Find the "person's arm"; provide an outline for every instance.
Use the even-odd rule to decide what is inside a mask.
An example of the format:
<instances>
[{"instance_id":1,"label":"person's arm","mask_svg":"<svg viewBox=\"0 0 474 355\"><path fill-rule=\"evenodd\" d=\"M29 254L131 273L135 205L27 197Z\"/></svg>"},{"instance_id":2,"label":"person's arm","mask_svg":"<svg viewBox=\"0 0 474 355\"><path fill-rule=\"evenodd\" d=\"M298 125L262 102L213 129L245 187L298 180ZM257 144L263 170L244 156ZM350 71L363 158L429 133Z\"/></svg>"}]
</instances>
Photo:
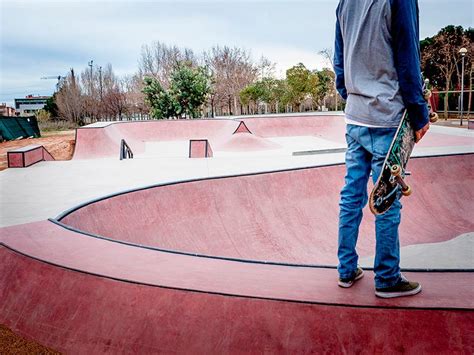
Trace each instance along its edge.
<instances>
[{"instance_id":1,"label":"person's arm","mask_svg":"<svg viewBox=\"0 0 474 355\"><path fill-rule=\"evenodd\" d=\"M345 86L344 71L343 41L342 34L340 27L339 18L338 19L339 5L336 11L336 22L335 41L334 64L334 69L336 77L336 86L337 90L343 99L346 100L347 98L347 91Z\"/></svg>"},{"instance_id":2,"label":"person's arm","mask_svg":"<svg viewBox=\"0 0 474 355\"><path fill-rule=\"evenodd\" d=\"M394 55L395 66L397 71L401 93L410 121L416 133L418 130L417 140L421 139L422 136L429 126L429 117L427 105L423 95L423 86L420 68L420 58L419 35L418 5L417 0L392 0L392 44Z\"/></svg>"}]
</instances>

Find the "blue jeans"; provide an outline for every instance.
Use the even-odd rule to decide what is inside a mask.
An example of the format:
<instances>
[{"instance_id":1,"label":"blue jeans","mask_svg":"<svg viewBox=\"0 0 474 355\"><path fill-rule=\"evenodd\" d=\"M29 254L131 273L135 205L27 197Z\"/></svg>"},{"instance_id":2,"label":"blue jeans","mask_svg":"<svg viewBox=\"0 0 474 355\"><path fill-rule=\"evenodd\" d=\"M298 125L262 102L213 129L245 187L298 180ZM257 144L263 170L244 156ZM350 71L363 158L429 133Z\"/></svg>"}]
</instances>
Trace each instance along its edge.
<instances>
[{"instance_id":1,"label":"blue jeans","mask_svg":"<svg viewBox=\"0 0 474 355\"><path fill-rule=\"evenodd\" d=\"M350 278L355 275L358 262L356 247L359 232L359 228L363 214L362 210L368 202L367 185L371 170L375 183L381 171L385 157L389 149L392 140L396 132L396 128L372 128L347 124L346 139L348 147L346 154L346 168L345 185L341 191L338 242L339 240L338 255L339 261L338 270L341 278ZM400 222L401 202L397 199L386 213L377 216L375 224L376 232L376 252L374 264L375 280L375 287L380 288L394 286L401 278L399 265L400 251L398 229Z\"/></svg>"}]
</instances>

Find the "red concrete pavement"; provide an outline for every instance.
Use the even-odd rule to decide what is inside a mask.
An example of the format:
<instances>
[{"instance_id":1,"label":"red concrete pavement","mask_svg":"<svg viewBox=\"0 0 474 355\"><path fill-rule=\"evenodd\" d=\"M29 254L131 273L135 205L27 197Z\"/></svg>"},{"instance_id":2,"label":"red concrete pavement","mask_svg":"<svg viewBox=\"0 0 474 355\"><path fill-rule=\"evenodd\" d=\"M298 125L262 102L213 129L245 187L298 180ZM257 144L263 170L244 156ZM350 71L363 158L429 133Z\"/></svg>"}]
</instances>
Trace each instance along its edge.
<instances>
[{"instance_id":1,"label":"red concrete pavement","mask_svg":"<svg viewBox=\"0 0 474 355\"><path fill-rule=\"evenodd\" d=\"M62 223L84 231L114 239L150 246L193 253L234 258L309 264L336 264L338 203L340 190L344 177L344 165L215 179L208 179L185 183L173 184L122 194L87 205L72 212L61 219ZM411 159L409 169L413 174L406 178L415 192L411 197L401 199L404 206L400 235L402 245L439 242L449 240L462 234L474 231L474 219L468 214L459 211L471 211L474 206L474 190L470 187L474 185L474 154L465 155ZM368 256L374 254L374 218L366 208L358 245L360 256Z\"/></svg>"},{"instance_id":2,"label":"red concrete pavement","mask_svg":"<svg viewBox=\"0 0 474 355\"><path fill-rule=\"evenodd\" d=\"M76 353L160 352L195 353L223 352L320 353L364 352L369 353L472 353L474 349L474 274L470 272L406 272L406 277L422 282L423 292L415 297L386 300L375 298L371 271L351 289L337 288L337 270L329 268L289 266L225 260L153 250L89 236L65 228L50 220L0 229L0 322L22 335L61 351ZM121 195L88 205L69 214L63 221L81 228L126 240L193 252L252 259L305 263L334 263L335 245L333 238L338 186L334 181L343 177L343 166L334 166L173 184ZM406 244L445 240L465 231L472 231L472 220L469 215L456 212L473 210L472 174L474 154L466 155L414 159L409 162L415 194L405 201L402 241ZM361 238L361 249L367 253L373 248L372 238ZM430 227L425 234L418 231L420 220ZM370 223L362 227L363 234L370 234Z\"/></svg>"},{"instance_id":3,"label":"red concrete pavement","mask_svg":"<svg viewBox=\"0 0 474 355\"><path fill-rule=\"evenodd\" d=\"M312 136L329 140L339 143L344 143L345 125L343 116L327 115L317 115L307 116L269 117L246 118L241 120L221 119L168 120L135 121L115 122L103 127L84 127L77 130L74 159L91 159L118 156L121 139L125 139L135 154L139 154L145 152L145 142L172 141L188 141L194 139L208 139L212 147L226 151L277 149L278 145L266 139L271 137ZM472 146L474 140L470 137L456 136L430 132L418 146L425 147ZM243 121L251 133L252 137L246 136L237 137L232 135Z\"/></svg>"},{"instance_id":4,"label":"red concrete pavement","mask_svg":"<svg viewBox=\"0 0 474 355\"><path fill-rule=\"evenodd\" d=\"M473 353L474 313L460 310L392 309L336 306L224 296L206 293L184 291L118 281L59 268L18 255L4 248L0 248L0 321L22 335L35 338L43 344L68 353L86 354L107 353L192 353L197 354L220 353L417 353Z\"/></svg>"}]
</instances>

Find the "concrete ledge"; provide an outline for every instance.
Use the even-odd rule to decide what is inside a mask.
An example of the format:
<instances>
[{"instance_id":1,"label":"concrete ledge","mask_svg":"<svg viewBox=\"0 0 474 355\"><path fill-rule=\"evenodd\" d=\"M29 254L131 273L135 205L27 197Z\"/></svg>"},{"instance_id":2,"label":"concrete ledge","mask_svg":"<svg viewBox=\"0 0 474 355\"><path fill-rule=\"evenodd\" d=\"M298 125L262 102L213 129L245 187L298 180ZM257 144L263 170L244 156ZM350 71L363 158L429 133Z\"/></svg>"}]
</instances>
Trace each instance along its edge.
<instances>
[{"instance_id":1,"label":"concrete ledge","mask_svg":"<svg viewBox=\"0 0 474 355\"><path fill-rule=\"evenodd\" d=\"M8 168L22 168L30 166L40 161L50 161L55 159L51 155L43 146L39 145L29 145L24 147L18 148L7 152Z\"/></svg>"},{"instance_id":2,"label":"concrete ledge","mask_svg":"<svg viewBox=\"0 0 474 355\"><path fill-rule=\"evenodd\" d=\"M190 140L189 147L189 158L208 158L213 156L213 152L210 145L208 140L207 139L204 139L200 140Z\"/></svg>"}]
</instances>

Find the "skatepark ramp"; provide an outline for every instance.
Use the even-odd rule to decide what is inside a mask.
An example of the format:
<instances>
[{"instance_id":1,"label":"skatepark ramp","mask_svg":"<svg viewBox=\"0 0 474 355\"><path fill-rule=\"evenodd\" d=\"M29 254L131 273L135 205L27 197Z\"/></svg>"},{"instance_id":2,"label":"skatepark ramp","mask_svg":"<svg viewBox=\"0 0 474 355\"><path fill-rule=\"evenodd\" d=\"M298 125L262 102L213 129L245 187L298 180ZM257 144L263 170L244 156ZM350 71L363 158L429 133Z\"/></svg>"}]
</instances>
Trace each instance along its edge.
<instances>
[{"instance_id":1,"label":"skatepark ramp","mask_svg":"<svg viewBox=\"0 0 474 355\"><path fill-rule=\"evenodd\" d=\"M342 115L327 115L316 114L303 116L287 116L253 117L238 119L161 120L110 122L90 125L76 130L76 144L73 159L116 158L121 145L121 140L124 139L132 149L135 157L180 156L188 156L189 141L198 139L208 141L216 157L236 155L244 156L252 152L277 155L277 153L290 156L295 152L310 152L295 155L309 155L316 150L327 149L342 149L345 145L345 123ZM434 127L417 147L426 150L449 148L451 152L462 153L472 149L472 133L445 127Z\"/></svg>"},{"instance_id":2,"label":"skatepark ramp","mask_svg":"<svg viewBox=\"0 0 474 355\"><path fill-rule=\"evenodd\" d=\"M64 353L253 353L256 349L272 353L399 353L408 350L418 353L466 353L474 349L472 326L474 320L473 267L460 269L455 258L440 268L435 261L403 272L406 277L421 282L423 290L420 296L386 300L375 297L371 270L351 289L338 288L336 264L338 194L344 178L344 165L335 165L176 182L146 187L99 198L65 212L56 219L0 228L0 322L19 334ZM409 166L413 195L404 199L401 245L417 247L416 254L423 258L423 246L439 244L447 248L456 237L474 231L474 222L469 213L474 206L474 154L411 159ZM373 217L367 213L359 238L359 255L370 256L374 251Z\"/></svg>"},{"instance_id":3,"label":"skatepark ramp","mask_svg":"<svg viewBox=\"0 0 474 355\"><path fill-rule=\"evenodd\" d=\"M22 168L30 166L41 161L50 161L55 160L49 152L44 146L34 144L23 147L14 149L7 152L8 168Z\"/></svg>"},{"instance_id":4,"label":"skatepark ramp","mask_svg":"<svg viewBox=\"0 0 474 355\"><path fill-rule=\"evenodd\" d=\"M246 118L242 120L222 119L168 120L113 122L90 125L76 130L76 145L73 159L94 159L108 157L115 157L117 152L120 148L121 139L125 139L132 148L135 155L143 154L146 150L146 143L180 141L188 142L195 139L208 139L214 150L214 154L219 146L224 150L257 150L278 148L277 144L266 139L273 137L300 136L321 136L336 137L340 141L344 139L343 131L344 123L340 116L315 115L311 116L272 117Z\"/></svg>"},{"instance_id":5,"label":"skatepark ramp","mask_svg":"<svg viewBox=\"0 0 474 355\"><path fill-rule=\"evenodd\" d=\"M208 179L154 186L111 196L82 205L60 216L58 220L69 227L94 235L144 246L188 253L237 259L303 264L336 265L338 202L339 191L343 183L345 170L343 165L282 171L269 173ZM403 199L404 208L401 229L401 242L403 246L447 241L474 230L474 220L461 211L471 211L474 205L474 192L464 187L474 185L474 154L428 158L413 158L408 165L412 173L408 180L414 191L413 196ZM361 257L373 255L375 240L373 226L374 218L366 208L364 221L361 227L358 249ZM430 228L419 228L421 222Z\"/></svg>"}]
</instances>

